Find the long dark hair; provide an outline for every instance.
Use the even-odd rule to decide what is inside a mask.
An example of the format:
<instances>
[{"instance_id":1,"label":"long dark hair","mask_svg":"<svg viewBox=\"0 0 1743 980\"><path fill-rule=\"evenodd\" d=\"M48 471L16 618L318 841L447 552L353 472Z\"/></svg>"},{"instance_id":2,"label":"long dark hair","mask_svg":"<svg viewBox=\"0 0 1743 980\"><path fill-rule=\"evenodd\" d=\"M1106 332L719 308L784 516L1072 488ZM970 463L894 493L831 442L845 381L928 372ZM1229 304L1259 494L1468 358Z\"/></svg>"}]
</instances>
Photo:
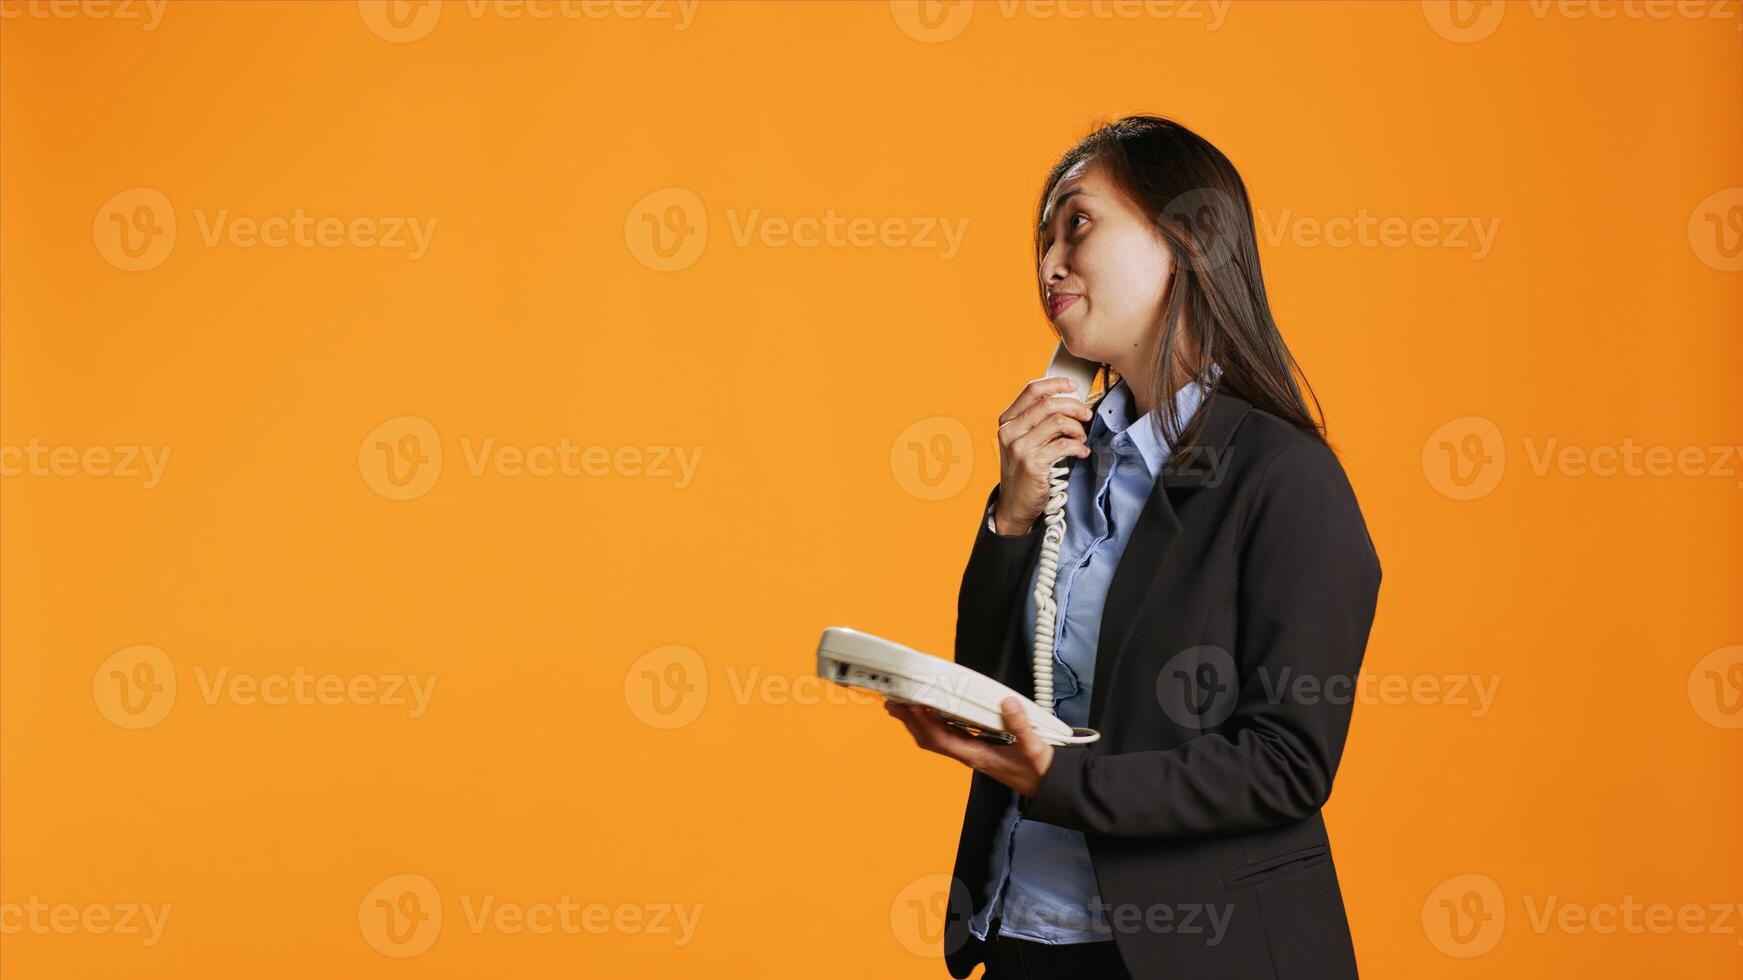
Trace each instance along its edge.
<instances>
[{"instance_id":1,"label":"long dark hair","mask_svg":"<svg viewBox=\"0 0 1743 980\"><path fill-rule=\"evenodd\" d=\"M1271 314L1261 274L1251 205L1242 179L1225 155L1203 138L1175 121L1152 115L1131 115L1101 126L1066 153L1050 171L1036 208L1036 268L1044 258L1045 205L1059 181L1093 163L1104 164L1111 179L1150 216L1172 253L1173 269L1165 297L1162 327L1180 322L1198 351L1197 365L1180 365L1175 330L1165 329L1152 376L1158 435L1173 447L1170 463L1185 459L1208 413L1199 411L1182 433L1172 395L1183 377L1195 377L1213 361L1221 369L1211 393L1226 389L1325 443L1323 411L1318 420L1309 412L1295 378L1313 391L1286 345ZM1104 363L1101 374L1103 394L1118 373Z\"/></svg>"}]
</instances>

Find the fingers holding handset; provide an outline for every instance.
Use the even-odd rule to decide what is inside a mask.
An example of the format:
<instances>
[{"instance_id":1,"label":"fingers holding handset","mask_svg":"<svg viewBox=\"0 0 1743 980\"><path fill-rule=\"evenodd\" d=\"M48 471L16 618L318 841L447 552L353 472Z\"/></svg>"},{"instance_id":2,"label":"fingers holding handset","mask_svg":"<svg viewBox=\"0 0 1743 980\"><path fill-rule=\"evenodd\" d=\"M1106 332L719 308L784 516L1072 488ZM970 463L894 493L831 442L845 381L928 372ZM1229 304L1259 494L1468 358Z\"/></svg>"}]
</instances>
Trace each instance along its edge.
<instances>
[{"instance_id":1,"label":"fingers holding handset","mask_svg":"<svg viewBox=\"0 0 1743 980\"><path fill-rule=\"evenodd\" d=\"M1094 413L1076 394L1076 383L1067 378L1047 377L1029 382L999 417L1001 476L995 522L1000 533L1017 534L1027 531L1043 512L1048 497L1051 467L1066 456L1088 457L1087 427Z\"/></svg>"}]
</instances>

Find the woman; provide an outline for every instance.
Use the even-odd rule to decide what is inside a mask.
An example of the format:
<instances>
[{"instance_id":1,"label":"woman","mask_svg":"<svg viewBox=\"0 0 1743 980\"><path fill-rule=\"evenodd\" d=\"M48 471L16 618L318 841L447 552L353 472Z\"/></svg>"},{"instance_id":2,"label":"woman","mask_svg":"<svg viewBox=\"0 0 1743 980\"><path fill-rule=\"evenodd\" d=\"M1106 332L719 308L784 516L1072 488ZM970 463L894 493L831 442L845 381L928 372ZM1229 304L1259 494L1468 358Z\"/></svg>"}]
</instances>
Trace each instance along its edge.
<instances>
[{"instance_id":1,"label":"woman","mask_svg":"<svg viewBox=\"0 0 1743 980\"><path fill-rule=\"evenodd\" d=\"M1057 562L1054 691L1059 718L1102 734L1092 743L1049 746L1032 732L1012 699L1004 707L1014 744L993 744L946 725L927 708L888 703L921 747L961 761L973 770L950 896L944 943L949 972L960 979L985 960L989 980L1019 977L1355 978L1355 956L1320 808L1329 796L1350 721L1352 693L1373 617L1381 572L1354 493L1294 379L1298 370L1267 308L1246 187L1223 153L1167 118L1134 115L1098 129L1053 167L1040 198L1036 241L1041 300L1069 351L1100 364L1101 398L1091 407L1061 394L1071 382L1045 378L1028 383L999 417L1000 473L966 567L958 602L956 661L1023 692L1034 690L1028 649L1037 613L1038 552L1052 464L1070 466L1065 533Z\"/></svg>"}]
</instances>

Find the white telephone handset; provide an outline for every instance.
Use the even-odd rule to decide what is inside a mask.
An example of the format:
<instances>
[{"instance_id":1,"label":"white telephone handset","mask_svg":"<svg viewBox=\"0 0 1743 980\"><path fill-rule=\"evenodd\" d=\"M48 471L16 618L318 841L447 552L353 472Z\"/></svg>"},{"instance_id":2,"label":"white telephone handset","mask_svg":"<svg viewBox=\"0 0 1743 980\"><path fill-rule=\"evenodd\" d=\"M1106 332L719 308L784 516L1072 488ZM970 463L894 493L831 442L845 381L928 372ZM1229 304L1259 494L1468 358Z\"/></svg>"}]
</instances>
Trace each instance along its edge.
<instances>
[{"instance_id":1,"label":"white telephone handset","mask_svg":"<svg viewBox=\"0 0 1743 980\"><path fill-rule=\"evenodd\" d=\"M999 683L957 663L917 651L869 633L842 626L826 628L817 648L817 671L821 677L843 685L871 690L893 700L937 708L946 722L987 740L1009 743L1016 739L1004 731L1000 706L1004 698L1016 695L1031 726L1044 741L1056 745L1089 743L1100 739L1097 731L1065 725L1054 712L1052 663L1057 613L1053 592L1057 575L1059 549L1065 535L1064 510L1069 467L1057 460L1050 472L1050 493L1043 512L1044 526L1035 593L1037 609L1032 665L1036 699L1029 699ZM1047 368L1046 377L1067 377L1078 383L1074 396L1086 401L1099 364L1072 355L1061 342Z\"/></svg>"},{"instance_id":2,"label":"white telephone handset","mask_svg":"<svg viewBox=\"0 0 1743 980\"><path fill-rule=\"evenodd\" d=\"M1052 664L1054 651L1058 608L1054 597L1059 551L1065 535L1065 508L1069 469L1061 458L1050 470L1049 496L1043 512L1044 527L1034 596L1037 606L1032 660L1036 702L1051 713L1054 709ZM1045 376L1069 378L1077 384L1076 398L1087 402L1093 378L1100 365L1073 355L1060 342Z\"/></svg>"}]
</instances>

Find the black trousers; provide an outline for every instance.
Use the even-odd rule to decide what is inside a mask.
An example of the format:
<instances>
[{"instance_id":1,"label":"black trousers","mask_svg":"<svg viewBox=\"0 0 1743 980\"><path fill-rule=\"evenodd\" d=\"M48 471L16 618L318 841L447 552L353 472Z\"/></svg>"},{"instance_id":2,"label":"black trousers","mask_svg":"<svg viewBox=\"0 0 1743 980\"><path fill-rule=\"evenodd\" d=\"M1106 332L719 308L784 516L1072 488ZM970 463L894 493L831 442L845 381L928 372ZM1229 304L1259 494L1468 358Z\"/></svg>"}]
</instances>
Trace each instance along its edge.
<instances>
[{"instance_id":1,"label":"black trousers","mask_svg":"<svg viewBox=\"0 0 1743 980\"><path fill-rule=\"evenodd\" d=\"M1113 940L1066 944L1048 944L999 935L999 921L995 917L988 930L990 942L986 949L986 968L981 980L1130 980Z\"/></svg>"}]
</instances>

